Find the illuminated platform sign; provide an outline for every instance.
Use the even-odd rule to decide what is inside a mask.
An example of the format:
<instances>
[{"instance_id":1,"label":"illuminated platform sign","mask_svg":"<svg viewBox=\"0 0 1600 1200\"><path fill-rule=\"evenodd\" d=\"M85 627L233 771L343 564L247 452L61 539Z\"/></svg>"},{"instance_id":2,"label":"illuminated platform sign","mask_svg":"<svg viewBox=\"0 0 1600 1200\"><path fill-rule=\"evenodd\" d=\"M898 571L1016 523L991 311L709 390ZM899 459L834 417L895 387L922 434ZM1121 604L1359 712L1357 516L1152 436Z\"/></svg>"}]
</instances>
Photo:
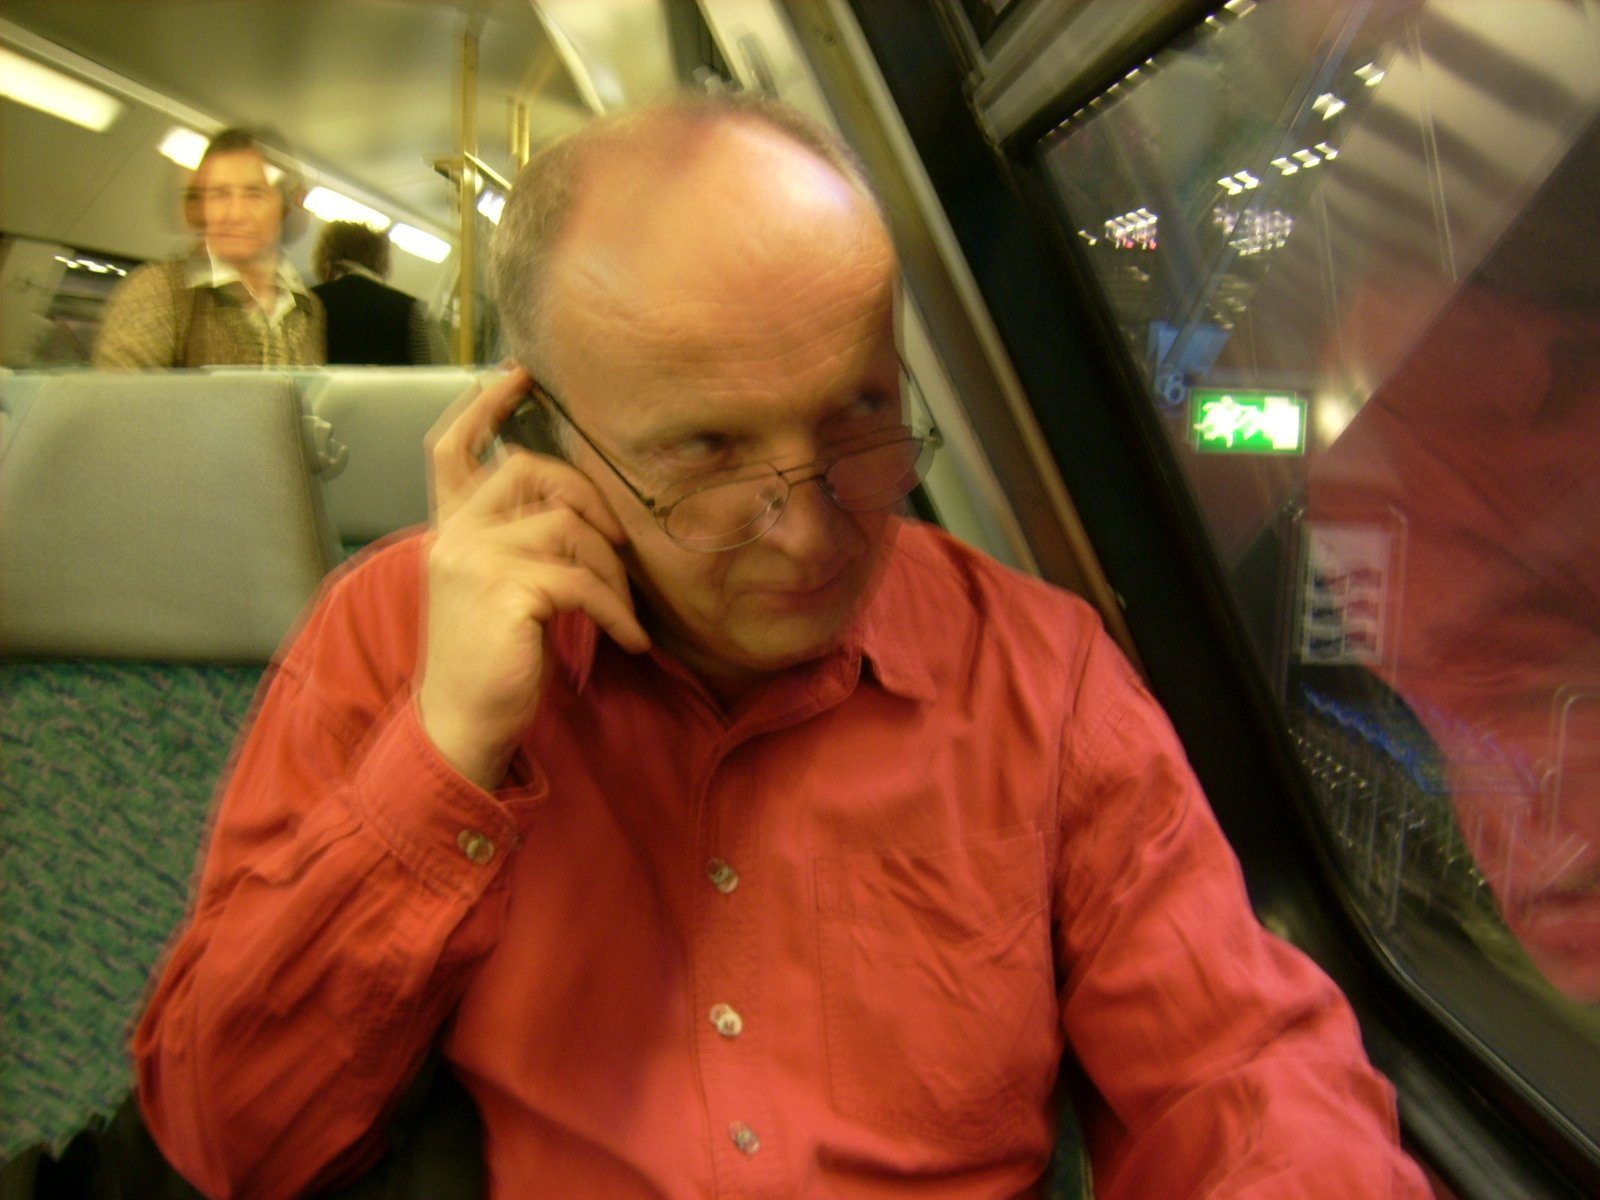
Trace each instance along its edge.
<instances>
[{"instance_id":1,"label":"illuminated platform sign","mask_svg":"<svg viewBox=\"0 0 1600 1200\"><path fill-rule=\"evenodd\" d=\"M1305 400L1293 393L1240 389L1193 389L1190 394L1195 444L1199 451L1212 453L1299 454L1304 450Z\"/></svg>"}]
</instances>

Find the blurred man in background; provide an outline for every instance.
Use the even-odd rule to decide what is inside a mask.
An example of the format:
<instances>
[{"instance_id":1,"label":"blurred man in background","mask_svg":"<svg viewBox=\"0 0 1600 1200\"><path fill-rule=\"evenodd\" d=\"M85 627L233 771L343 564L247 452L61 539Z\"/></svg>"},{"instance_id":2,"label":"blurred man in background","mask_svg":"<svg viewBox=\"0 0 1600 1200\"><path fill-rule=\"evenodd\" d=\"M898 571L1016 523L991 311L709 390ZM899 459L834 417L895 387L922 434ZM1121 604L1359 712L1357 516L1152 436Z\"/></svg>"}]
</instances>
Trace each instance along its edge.
<instances>
[{"instance_id":1,"label":"blurred man in background","mask_svg":"<svg viewBox=\"0 0 1600 1200\"><path fill-rule=\"evenodd\" d=\"M133 271L111 295L92 357L95 367L107 369L192 367L227 364L273 366L322 364L326 356L324 311L282 252L284 237L303 223L298 176L275 160L260 132L232 127L212 137L184 202L187 221L199 220L202 240L186 258L148 264Z\"/></svg>"}]
</instances>

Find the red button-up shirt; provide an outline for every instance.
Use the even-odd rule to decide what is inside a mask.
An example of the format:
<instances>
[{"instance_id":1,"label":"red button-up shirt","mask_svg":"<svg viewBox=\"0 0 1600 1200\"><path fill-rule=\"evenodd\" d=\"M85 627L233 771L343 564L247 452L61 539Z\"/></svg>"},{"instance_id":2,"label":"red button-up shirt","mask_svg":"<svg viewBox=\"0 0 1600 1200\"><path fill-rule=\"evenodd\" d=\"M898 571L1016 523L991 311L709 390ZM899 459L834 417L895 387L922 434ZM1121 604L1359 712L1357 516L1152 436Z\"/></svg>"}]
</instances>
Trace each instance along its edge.
<instances>
[{"instance_id":1,"label":"red button-up shirt","mask_svg":"<svg viewBox=\"0 0 1600 1200\"><path fill-rule=\"evenodd\" d=\"M176 944L135 1038L143 1104L157 1140L182 1170L215 1195L288 1196L359 1164L385 1108L437 1036L482 1110L494 1196L997 1197L1034 1194L1051 1153L1057 1064L1069 1049L1103 1097L1092 1136L1100 1197L1424 1197L1428 1188L1396 1147L1391 1091L1365 1062L1352 1016L1330 981L1252 918L1236 867L1164 717L1081 601L1005 569L931 528L903 525L881 587L840 652L784 674L729 714L671 657L626 655L579 616L558 620L550 688L503 789L491 796L451 771L422 733L412 700L422 573L420 538L393 543L339 579L284 658L244 743L214 827L194 916Z\"/></svg>"}]
</instances>

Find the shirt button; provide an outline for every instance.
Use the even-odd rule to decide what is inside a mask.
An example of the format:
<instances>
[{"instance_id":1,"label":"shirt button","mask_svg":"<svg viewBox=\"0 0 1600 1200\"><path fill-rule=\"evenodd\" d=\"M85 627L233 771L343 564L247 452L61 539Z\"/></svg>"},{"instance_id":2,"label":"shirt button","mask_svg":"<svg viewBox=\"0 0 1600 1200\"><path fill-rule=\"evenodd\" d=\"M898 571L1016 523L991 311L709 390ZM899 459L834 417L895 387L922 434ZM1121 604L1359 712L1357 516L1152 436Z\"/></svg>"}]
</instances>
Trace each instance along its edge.
<instances>
[{"instance_id":1,"label":"shirt button","mask_svg":"<svg viewBox=\"0 0 1600 1200\"><path fill-rule=\"evenodd\" d=\"M743 1027L742 1018L731 1006L724 1004L717 1004L710 1009L709 1018L719 1034L726 1038L734 1038L740 1035Z\"/></svg>"},{"instance_id":2,"label":"shirt button","mask_svg":"<svg viewBox=\"0 0 1600 1200\"><path fill-rule=\"evenodd\" d=\"M738 886L739 877L736 871L726 862L720 859L712 859L707 865L707 877L720 893L726 894L730 893Z\"/></svg>"},{"instance_id":3,"label":"shirt button","mask_svg":"<svg viewBox=\"0 0 1600 1200\"><path fill-rule=\"evenodd\" d=\"M487 835L475 830L467 829L460 832L457 840L459 848L468 860L477 865L485 865L494 857L495 845Z\"/></svg>"},{"instance_id":4,"label":"shirt button","mask_svg":"<svg viewBox=\"0 0 1600 1200\"><path fill-rule=\"evenodd\" d=\"M736 1121L729 1125L729 1134L735 1145L742 1153L753 1156L761 1149L760 1139L752 1128L745 1123Z\"/></svg>"}]
</instances>

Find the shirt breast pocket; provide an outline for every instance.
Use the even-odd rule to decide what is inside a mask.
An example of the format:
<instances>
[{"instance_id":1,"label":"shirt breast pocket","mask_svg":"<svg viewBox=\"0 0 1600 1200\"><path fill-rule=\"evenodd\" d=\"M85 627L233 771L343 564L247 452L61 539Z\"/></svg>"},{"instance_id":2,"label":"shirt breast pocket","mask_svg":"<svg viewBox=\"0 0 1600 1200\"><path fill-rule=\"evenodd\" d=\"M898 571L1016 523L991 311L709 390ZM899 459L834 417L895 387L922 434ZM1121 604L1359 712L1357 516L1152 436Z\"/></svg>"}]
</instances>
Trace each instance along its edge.
<instances>
[{"instance_id":1,"label":"shirt breast pocket","mask_svg":"<svg viewBox=\"0 0 1600 1200\"><path fill-rule=\"evenodd\" d=\"M830 1097L836 1111L877 1128L955 1146L997 1148L1039 1136L1059 1052L1043 841L1031 831L932 849L859 851L820 857L814 863L818 905L822 999Z\"/></svg>"}]
</instances>

